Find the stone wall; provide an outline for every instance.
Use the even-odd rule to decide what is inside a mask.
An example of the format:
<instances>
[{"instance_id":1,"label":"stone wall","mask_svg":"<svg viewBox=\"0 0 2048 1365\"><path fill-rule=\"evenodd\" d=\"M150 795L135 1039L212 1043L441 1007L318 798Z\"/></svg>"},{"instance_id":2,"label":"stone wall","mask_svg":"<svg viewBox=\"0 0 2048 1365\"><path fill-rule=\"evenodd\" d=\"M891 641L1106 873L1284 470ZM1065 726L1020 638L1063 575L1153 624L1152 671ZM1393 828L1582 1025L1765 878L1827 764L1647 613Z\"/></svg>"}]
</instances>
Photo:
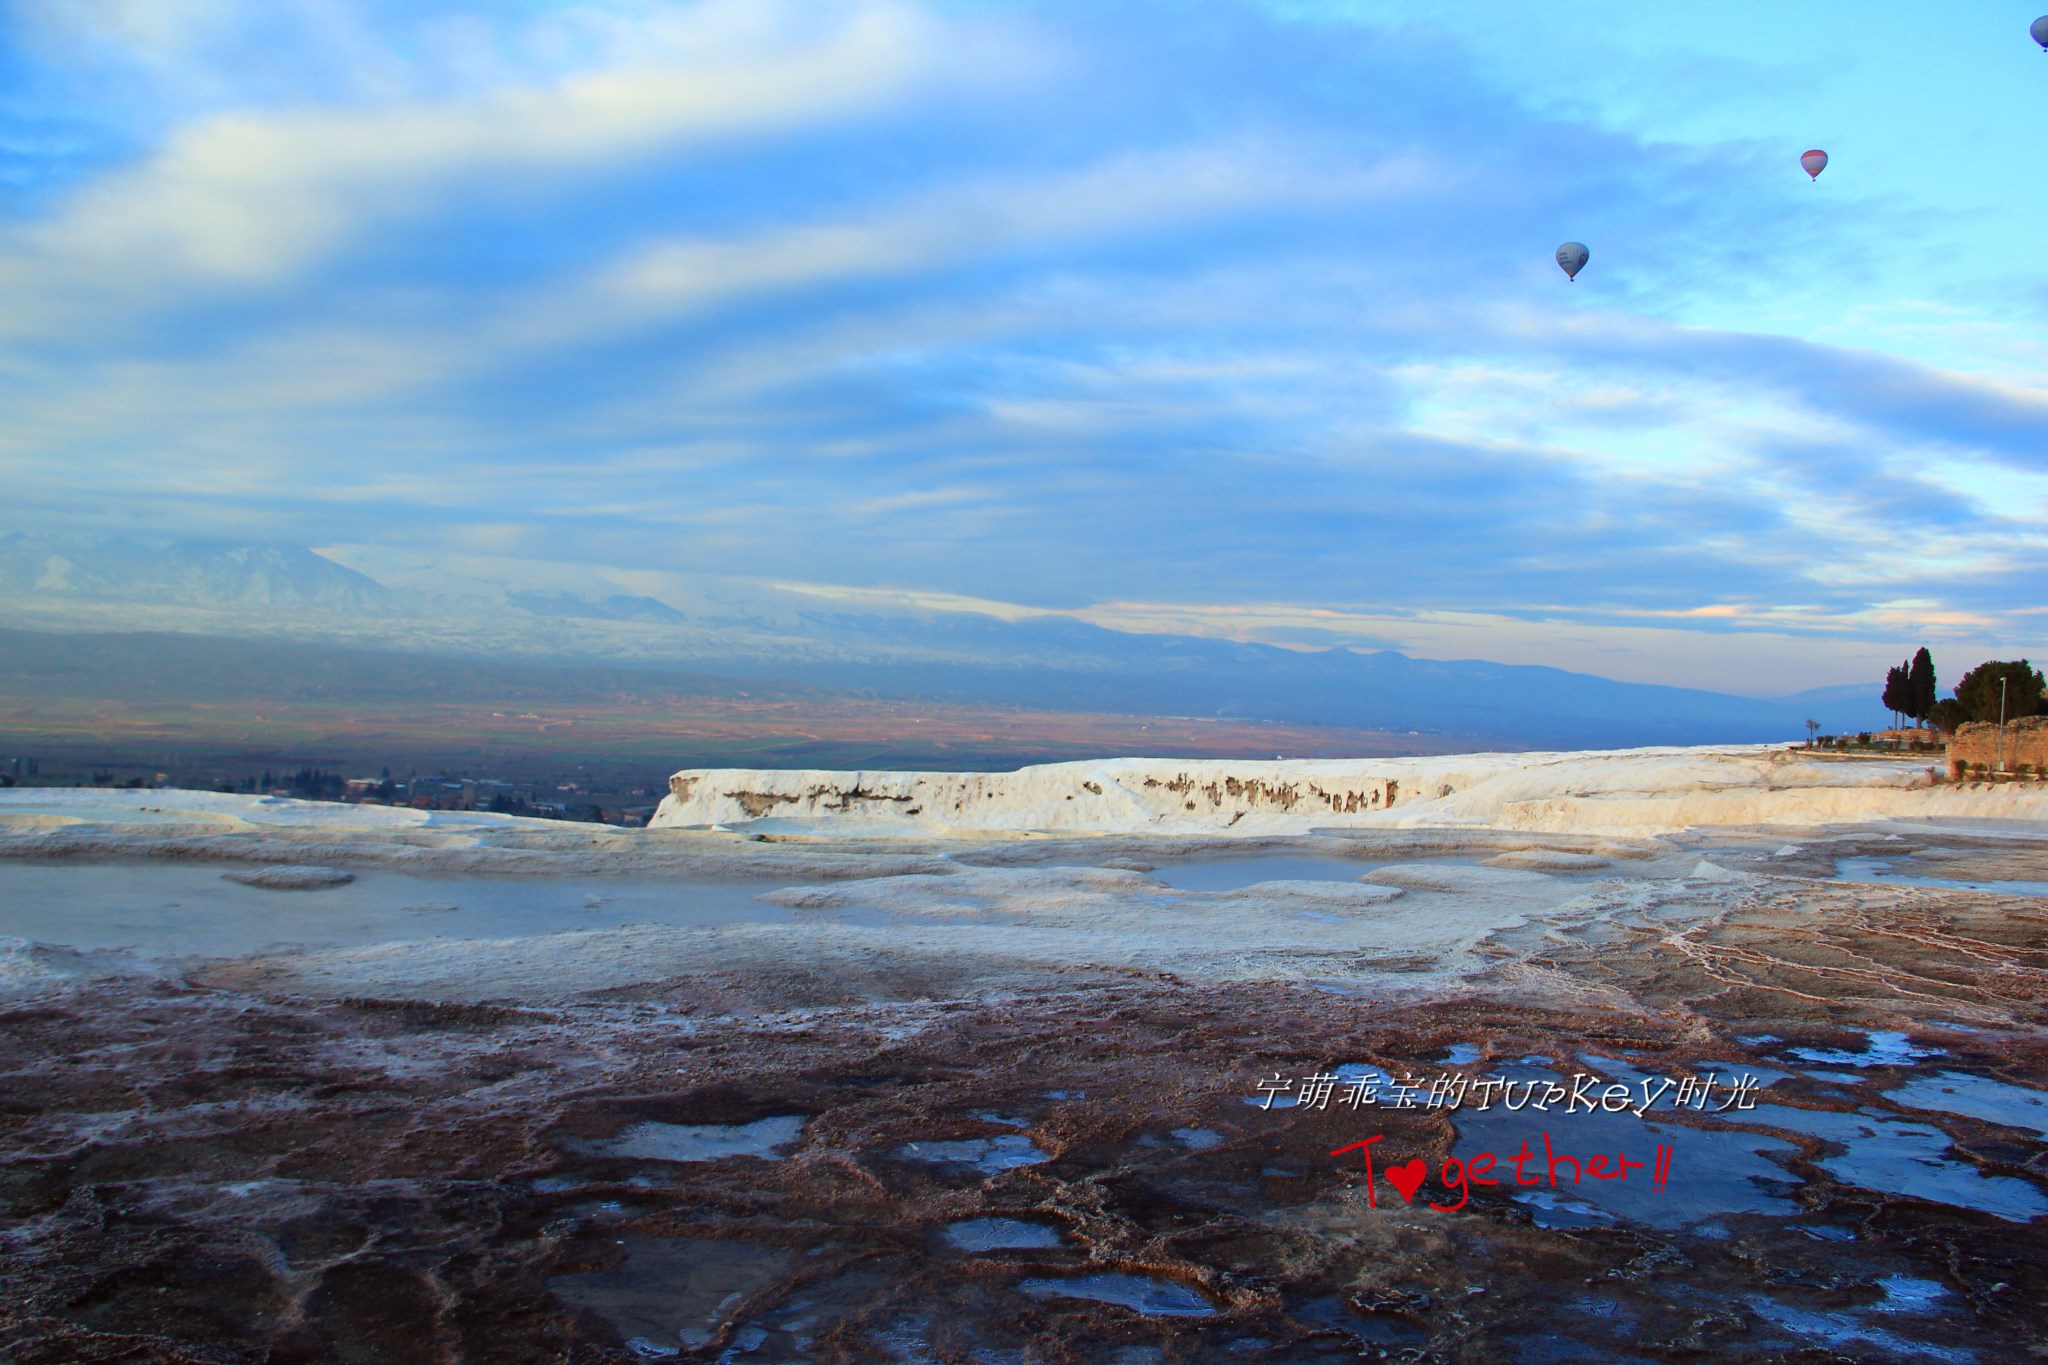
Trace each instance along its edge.
<instances>
[{"instance_id":1,"label":"stone wall","mask_svg":"<svg viewBox=\"0 0 2048 1365\"><path fill-rule=\"evenodd\" d=\"M2032 716L2009 722L2004 729L2004 763L2010 771L2024 766L2033 773L2048 771L2048 717ZM1952 776L1959 770L1957 765L1966 762L1975 767L1995 768L1999 758L1999 726L1991 723L1969 723L1960 727L1950 738L1947 754Z\"/></svg>"}]
</instances>

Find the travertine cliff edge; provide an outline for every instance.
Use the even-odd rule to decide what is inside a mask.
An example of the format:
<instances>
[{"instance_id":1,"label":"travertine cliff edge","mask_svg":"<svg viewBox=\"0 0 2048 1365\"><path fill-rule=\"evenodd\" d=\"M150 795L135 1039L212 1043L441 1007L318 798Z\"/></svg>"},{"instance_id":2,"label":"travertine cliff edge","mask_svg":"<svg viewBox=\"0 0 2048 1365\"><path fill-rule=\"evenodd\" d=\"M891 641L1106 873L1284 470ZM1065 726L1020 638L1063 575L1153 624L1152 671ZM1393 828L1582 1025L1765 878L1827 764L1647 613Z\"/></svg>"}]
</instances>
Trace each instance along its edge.
<instances>
[{"instance_id":1,"label":"travertine cliff edge","mask_svg":"<svg viewBox=\"0 0 2048 1365\"><path fill-rule=\"evenodd\" d=\"M2048 819L2048 790L1937 785L1938 762L1829 758L1775 745L1571 753L1480 754L1396 759L1248 761L1131 758L1041 765L1006 773L860 772L705 769L678 771L652 823L658 827L721 827L793 832L926 835L948 831L988 833L1064 832L1274 835L1320 828L1487 825L1503 828L1645 833L1702 825L1811 824L1931 817Z\"/></svg>"}]
</instances>

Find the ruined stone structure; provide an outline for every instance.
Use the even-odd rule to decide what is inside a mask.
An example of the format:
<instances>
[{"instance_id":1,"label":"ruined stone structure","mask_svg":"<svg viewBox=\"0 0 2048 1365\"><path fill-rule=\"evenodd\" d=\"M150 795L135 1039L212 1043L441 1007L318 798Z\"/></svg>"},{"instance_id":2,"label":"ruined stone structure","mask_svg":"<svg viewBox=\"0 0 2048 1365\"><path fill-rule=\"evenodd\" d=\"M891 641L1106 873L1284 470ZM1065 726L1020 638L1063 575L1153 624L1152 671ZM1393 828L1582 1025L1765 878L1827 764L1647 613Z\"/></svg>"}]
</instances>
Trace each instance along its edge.
<instances>
[{"instance_id":1,"label":"ruined stone structure","mask_svg":"<svg viewBox=\"0 0 2048 1365\"><path fill-rule=\"evenodd\" d=\"M2005 767L2010 771L2024 770L2031 774L2048 773L2048 717L2032 716L2009 722L2005 728L2003 754ZM1950 739L1948 747L1949 768L1952 776L1961 776L1961 764L1968 763L1972 768L1995 769L1999 761L1999 726L1992 723L1969 723L1960 727Z\"/></svg>"}]
</instances>

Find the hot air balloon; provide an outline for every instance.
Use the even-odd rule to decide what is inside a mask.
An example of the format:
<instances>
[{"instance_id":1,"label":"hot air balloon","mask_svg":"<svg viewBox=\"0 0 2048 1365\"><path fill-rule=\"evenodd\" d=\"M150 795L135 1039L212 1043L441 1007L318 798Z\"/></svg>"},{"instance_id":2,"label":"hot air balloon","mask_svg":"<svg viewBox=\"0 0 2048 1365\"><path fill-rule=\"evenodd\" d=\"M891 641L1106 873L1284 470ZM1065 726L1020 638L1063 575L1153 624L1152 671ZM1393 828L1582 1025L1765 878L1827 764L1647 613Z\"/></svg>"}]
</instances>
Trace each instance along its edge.
<instances>
[{"instance_id":1,"label":"hot air balloon","mask_svg":"<svg viewBox=\"0 0 2048 1365\"><path fill-rule=\"evenodd\" d=\"M2048 14L2034 20L2030 28L2030 33L2036 42L2042 46L2044 50L2048 50Z\"/></svg>"},{"instance_id":2,"label":"hot air balloon","mask_svg":"<svg viewBox=\"0 0 2048 1365\"><path fill-rule=\"evenodd\" d=\"M1818 175L1825 169L1829 161L1828 154L1822 149L1811 149L1801 154L1799 160L1801 165L1807 172L1812 180L1817 180Z\"/></svg>"},{"instance_id":3,"label":"hot air balloon","mask_svg":"<svg viewBox=\"0 0 2048 1365\"><path fill-rule=\"evenodd\" d=\"M1586 246L1575 241L1568 241L1558 247L1556 253L1557 264L1565 271L1569 280L1575 282L1576 275L1588 262L1590 254Z\"/></svg>"}]
</instances>

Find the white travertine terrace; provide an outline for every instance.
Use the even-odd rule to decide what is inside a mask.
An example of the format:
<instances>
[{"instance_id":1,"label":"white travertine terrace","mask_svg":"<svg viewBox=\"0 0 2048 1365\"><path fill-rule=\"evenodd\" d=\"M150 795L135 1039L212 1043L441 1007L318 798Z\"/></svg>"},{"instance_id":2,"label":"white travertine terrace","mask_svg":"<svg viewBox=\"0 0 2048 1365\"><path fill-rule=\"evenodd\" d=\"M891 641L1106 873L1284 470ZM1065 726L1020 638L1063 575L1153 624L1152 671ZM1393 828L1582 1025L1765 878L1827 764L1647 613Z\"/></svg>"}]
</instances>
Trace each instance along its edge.
<instances>
[{"instance_id":1,"label":"white travertine terrace","mask_svg":"<svg viewBox=\"0 0 2048 1365\"><path fill-rule=\"evenodd\" d=\"M18 789L0 793L0 908L0 997L163 973L280 991L461 1000L538 999L735 972L766 981L826 979L874 1000L1046 987L1077 971L1169 972L1186 981L1303 980L1340 993L1429 994L1526 971L1515 964L1555 936L1667 935L1756 899L1865 905L1876 915L1915 897L1979 894L1834 881L1841 858L1926 854L1943 877L1979 865L1990 879L2038 880L2048 785L1937 782L1928 760L1825 758L1777 747L1313 761L1114 759L990 774L701 771L679 773L650 830L193 792ZM222 873L284 868L354 873L352 885L291 895L236 887ZM1174 884L1188 860L1242 858L1247 881L1198 890ZM516 882L557 884L546 909L526 912Z\"/></svg>"},{"instance_id":2,"label":"white travertine terrace","mask_svg":"<svg viewBox=\"0 0 2048 1365\"><path fill-rule=\"evenodd\" d=\"M2038 785L1938 784L1939 760L1823 757L1778 745L1559 753L1478 754L1388 759L1243 761L1129 758L1039 765L1005 773L861 772L707 769L678 771L652 822L655 827L736 829L869 837L1049 832L1084 834L1290 835L1318 829L1482 826L1514 830L1643 835L1703 826L1816 825L1922 818L2048 820L2048 790Z\"/></svg>"}]
</instances>

